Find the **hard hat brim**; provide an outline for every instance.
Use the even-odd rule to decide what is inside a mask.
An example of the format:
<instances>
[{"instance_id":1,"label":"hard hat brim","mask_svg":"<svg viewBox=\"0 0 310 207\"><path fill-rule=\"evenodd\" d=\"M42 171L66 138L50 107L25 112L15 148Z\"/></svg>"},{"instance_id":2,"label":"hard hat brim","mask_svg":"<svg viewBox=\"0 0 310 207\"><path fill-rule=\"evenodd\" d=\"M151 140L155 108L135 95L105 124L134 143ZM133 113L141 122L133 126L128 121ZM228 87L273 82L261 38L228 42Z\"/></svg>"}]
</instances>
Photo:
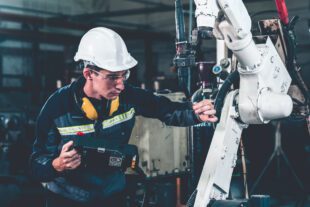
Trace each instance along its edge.
<instances>
[{"instance_id":1,"label":"hard hat brim","mask_svg":"<svg viewBox=\"0 0 310 207\"><path fill-rule=\"evenodd\" d=\"M92 62L94 65L98 67L112 72L116 72L121 71L128 70L134 67L138 64L138 61L131 56L130 56L129 60L128 60L122 64L115 65L109 64L103 64L97 61L92 57L88 57L85 55L80 55L84 57L82 57L81 58L79 54L76 54L73 60L77 62L81 60L86 61Z\"/></svg>"}]
</instances>

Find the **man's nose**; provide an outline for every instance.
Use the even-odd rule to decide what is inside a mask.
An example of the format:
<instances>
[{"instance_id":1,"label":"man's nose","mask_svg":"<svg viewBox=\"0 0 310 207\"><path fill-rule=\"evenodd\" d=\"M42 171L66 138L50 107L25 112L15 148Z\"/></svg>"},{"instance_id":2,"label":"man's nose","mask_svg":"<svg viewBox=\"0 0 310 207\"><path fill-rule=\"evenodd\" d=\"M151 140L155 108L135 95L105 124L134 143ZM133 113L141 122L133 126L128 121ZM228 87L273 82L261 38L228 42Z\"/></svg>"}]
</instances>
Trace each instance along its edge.
<instances>
[{"instance_id":1,"label":"man's nose","mask_svg":"<svg viewBox=\"0 0 310 207\"><path fill-rule=\"evenodd\" d=\"M124 90L125 86L124 87L124 82L122 78L118 79L117 78L115 85L116 83L116 88L121 91Z\"/></svg>"}]
</instances>

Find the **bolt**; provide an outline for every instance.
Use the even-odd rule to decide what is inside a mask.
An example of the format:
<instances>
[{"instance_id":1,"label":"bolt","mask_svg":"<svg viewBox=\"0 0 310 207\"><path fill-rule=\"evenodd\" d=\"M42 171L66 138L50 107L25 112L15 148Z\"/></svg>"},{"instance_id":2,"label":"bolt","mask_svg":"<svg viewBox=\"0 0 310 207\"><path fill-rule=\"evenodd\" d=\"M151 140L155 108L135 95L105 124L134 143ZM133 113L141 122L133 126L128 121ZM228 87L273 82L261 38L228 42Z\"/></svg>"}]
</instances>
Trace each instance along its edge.
<instances>
[{"instance_id":1,"label":"bolt","mask_svg":"<svg viewBox=\"0 0 310 207\"><path fill-rule=\"evenodd\" d=\"M238 136L236 139L236 144L240 143L239 142Z\"/></svg>"},{"instance_id":2,"label":"bolt","mask_svg":"<svg viewBox=\"0 0 310 207\"><path fill-rule=\"evenodd\" d=\"M218 65L217 65L212 68L212 72L217 75L218 74L222 71L222 67Z\"/></svg>"}]
</instances>

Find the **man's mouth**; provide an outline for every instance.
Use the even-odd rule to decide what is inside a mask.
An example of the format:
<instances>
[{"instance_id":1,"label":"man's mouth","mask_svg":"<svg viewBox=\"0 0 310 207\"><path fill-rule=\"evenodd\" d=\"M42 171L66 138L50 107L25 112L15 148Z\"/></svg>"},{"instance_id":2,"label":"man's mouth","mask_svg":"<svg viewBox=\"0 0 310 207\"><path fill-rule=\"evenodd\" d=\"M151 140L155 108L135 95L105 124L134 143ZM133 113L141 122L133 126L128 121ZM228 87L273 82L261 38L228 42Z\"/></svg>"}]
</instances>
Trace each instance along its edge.
<instances>
[{"instance_id":1,"label":"man's mouth","mask_svg":"<svg viewBox=\"0 0 310 207\"><path fill-rule=\"evenodd\" d=\"M119 96L120 93L119 93L113 92L115 93L111 93L112 96Z\"/></svg>"}]
</instances>

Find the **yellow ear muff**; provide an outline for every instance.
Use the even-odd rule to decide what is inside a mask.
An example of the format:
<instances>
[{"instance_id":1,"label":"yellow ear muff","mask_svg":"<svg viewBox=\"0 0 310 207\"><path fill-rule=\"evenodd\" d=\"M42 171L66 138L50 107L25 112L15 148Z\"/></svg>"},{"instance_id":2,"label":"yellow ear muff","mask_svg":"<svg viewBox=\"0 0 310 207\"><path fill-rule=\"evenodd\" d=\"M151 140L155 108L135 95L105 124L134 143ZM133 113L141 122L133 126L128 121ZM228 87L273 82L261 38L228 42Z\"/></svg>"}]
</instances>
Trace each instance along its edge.
<instances>
[{"instance_id":1,"label":"yellow ear muff","mask_svg":"<svg viewBox=\"0 0 310 207\"><path fill-rule=\"evenodd\" d=\"M112 100L110 109L109 114L110 117L114 112L118 110L119 104L119 97L115 98L117 99Z\"/></svg>"},{"instance_id":2,"label":"yellow ear muff","mask_svg":"<svg viewBox=\"0 0 310 207\"><path fill-rule=\"evenodd\" d=\"M85 114L88 119L93 120L97 120L98 118L98 114L96 110L88 98L84 97L82 99L83 102L81 107Z\"/></svg>"},{"instance_id":3,"label":"yellow ear muff","mask_svg":"<svg viewBox=\"0 0 310 207\"><path fill-rule=\"evenodd\" d=\"M84 112L87 118L91 120L97 120L98 118L98 114L95 108L91 102L87 97L83 97L82 100L83 103L82 104L81 108ZM119 106L119 97L115 98L117 99L112 100L109 112L109 116L113 115L113 113L117 111Z\"/></svg>"}]
</instances>

